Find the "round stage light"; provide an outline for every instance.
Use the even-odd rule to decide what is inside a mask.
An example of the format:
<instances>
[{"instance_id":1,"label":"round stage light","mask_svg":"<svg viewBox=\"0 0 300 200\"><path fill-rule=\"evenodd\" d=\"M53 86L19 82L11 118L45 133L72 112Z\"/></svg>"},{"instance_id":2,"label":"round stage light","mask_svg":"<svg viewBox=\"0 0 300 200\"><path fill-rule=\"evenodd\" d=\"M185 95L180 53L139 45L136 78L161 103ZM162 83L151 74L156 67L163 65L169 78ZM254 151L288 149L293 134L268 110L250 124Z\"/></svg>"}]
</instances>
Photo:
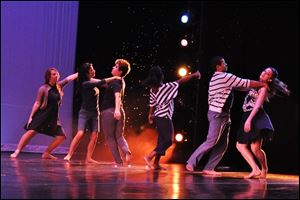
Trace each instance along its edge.
<instances>
[{"instance_id":1,"label":"round stage light","mask_svg":"<svg viewBox=\"0 0 300 200\"><path fill-rule=\"evenodd\" d=\"M181 67L178 71L179 76L183 77L187 75L187 69L185 67Z\"/></svg>"},{"instance_id":2,"label":"round stage light","mask_svg":"<svg viewBox=\"0 0 300 200\"><path fill-rule=\"evenodd\" d=\"M175 140L178 142L182 142L183 141L183 137L182 133L177 133L175 136Z\"/></svg>"},{"instance_id":3,"label":"round stage light","mask_svg":"<svg viewBox=\"0 0 300 200\"><path fill-rule=\"evenodd\" d=\"M181 20L182 23L187 23L189 19L188 15L182 15Z\"/></svg>"},{"instance_id":4,"label":"round stage light","mask_svg":"<svg viewBox=\"0 0 300 200\"><path fill-rule=\"evenodd\" d=\"M186 47L188 45L188 41L186 39L182 39L181 42L181 46Z\"/></svg>"}]
</instances>

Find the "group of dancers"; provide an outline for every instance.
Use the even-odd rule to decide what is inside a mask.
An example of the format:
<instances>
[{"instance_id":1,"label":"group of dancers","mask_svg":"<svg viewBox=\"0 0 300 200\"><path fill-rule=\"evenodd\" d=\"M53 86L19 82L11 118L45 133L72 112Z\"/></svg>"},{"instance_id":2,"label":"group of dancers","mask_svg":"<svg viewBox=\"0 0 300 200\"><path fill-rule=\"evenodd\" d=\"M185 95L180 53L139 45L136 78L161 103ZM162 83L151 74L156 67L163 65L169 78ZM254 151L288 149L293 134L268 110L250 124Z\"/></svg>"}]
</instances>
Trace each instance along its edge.
<instances>
[{"instance_id":1,"label":"group of dancers","mask_svg":"<svg viewBox=\"0 0 300 200\"><path fill-rule=\"evenodd\" d=\"M125 114L123 107L123 101L126 83L124 79L131 70L130 63L124 59L117 59L111 71L112 77L103 79L95 79L95 70L92 63L85 63L81 65L77 73L68 76L60 82L58 69L52 67L46 70L45 77L45 82L38 90L37 96L28 120L25 126L26 131L21 138L15 151L9 156L16 159L21 151L38 132L55 137L42 155L42 159L58 159L50 153L67 138L59 119L59 109L62 99L64 86L78 78L82 102L78 116L78 130L70 145L68 153L63 159L69 161L72 157L85 133L88 124L91 132L90 138L87 148L86 163L100 163L92 158L101 124L101 130L105 136L105 140L113 156L115 163L114 167L120 167L125 163L129 164L132 157L132 153L124 136ZM201 172L206 175L218 176L222 173L214 170L224 155L229 143L229 134L231 125L230 112L233 101L233 90L249 91L244 99L242 120L237 135L236 147L253 171L243 178L266 178L268 170L266 154L262 149L263 141L271 141L274 131L272 123L263 107L264 103L277 94L286 95L290 94L286 84L279 80L277 70L272 67L265 68L261 73L258 81L241 78L227 72L228 66L223 57L217 56L211 60L211 66L214 73L209 83L208 96L208 102L209 106L207 115L209 123L207 138L192 154L187 161L186 170L195 171L204 154L210 153L208 159ZM172 119L174 108L174 99L177 95L179 86L193 79L200 79L202 74L198 71L172 82L164 82L164 75L160 66L154 66L149 71L148 77L141 83L150 89L150 94L148 122L155 125L158 135L156 147L143 159L151 169L158 170L164 169L160 164L160 158L165 155L167 149L172 145L174 130ZM99 107L99 87L106 87L101 107ZM260 167L256 163L255 158L259 161Z\"/></svg>"}]
</instances>

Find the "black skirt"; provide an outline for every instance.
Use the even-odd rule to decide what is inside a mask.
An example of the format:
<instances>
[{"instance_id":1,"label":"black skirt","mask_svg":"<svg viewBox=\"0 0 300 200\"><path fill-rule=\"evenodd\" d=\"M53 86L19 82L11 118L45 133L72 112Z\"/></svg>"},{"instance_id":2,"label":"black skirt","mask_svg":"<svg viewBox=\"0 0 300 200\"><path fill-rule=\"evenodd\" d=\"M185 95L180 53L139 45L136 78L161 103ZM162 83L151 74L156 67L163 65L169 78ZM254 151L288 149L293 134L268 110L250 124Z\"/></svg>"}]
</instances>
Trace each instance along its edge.
<instances>
[{"instance_id":1,"label":"black skirt","mask_svg":"<svg viewBox=\"0 0 300 200\"><path fill-rule=\"evenodd\" d=\"M254 117L251 124L251 128L250 132L244 132L244 124L251 112L252 111L245 112L243 113L240 127L237 134L237 141L242 144L248 144L258 140L262 139L265 141L271 141L273 138L274 133L274 129L271 121L268 115L261 107Z\"/></svg>"}]
</instances>

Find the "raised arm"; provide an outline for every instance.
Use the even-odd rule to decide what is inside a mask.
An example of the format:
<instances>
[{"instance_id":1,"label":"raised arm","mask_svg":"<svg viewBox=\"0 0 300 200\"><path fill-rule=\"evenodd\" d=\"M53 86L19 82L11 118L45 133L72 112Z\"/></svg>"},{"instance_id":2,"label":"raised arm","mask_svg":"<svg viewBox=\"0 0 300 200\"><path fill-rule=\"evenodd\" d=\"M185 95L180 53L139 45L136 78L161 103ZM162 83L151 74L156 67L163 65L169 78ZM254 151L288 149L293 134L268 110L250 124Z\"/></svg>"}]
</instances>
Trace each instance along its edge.
<instances>
[{"instance_id":1,"label":"raised arm","mask_svg":"<svg viewBox=\"0 0 300 200\"><path fill-rule=\"evenodd\" d=\"M58 83L62 88L70 82L76 79L77 77L78 79L78 72L73 74L72 74L68 76L64 79Z\"/></svg>"},{"instance_id":2,"label":"raised arm","mask_svg":"<svg viewBox=\"0 0 300 200\"><path fill-rule=\"evenodd\" d=\"M183 77L177 81L179 82L177 83L181 84L189 81L194 78L200 79L201 77L201 75L199 71L197 70L196 72L187 76Z\"/></svg>"},{"instance_id":3,"label":"raised arm","mask_svg":"<svg viewBox=\"0 0 300 200\"><path fill-rule=\"evenodd\" d=\"M244 130L245 132L249 132L251 129L251 123L253 119L259 110L259 109L263 104L267 96L267 89L268 88L264 87L260 89L259 92L257 99L253 108L250 114L245 122L244 126Z\"/></svg>"}]
</instances>

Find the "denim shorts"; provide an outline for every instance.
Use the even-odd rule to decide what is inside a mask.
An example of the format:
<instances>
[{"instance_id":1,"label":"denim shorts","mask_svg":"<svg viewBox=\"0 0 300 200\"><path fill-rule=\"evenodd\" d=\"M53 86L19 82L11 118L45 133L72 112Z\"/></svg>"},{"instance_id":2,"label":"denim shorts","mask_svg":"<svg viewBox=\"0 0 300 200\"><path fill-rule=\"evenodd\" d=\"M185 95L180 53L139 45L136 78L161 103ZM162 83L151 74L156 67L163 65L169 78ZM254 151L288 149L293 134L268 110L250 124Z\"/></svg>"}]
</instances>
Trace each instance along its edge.
<instances>
[{"instance_id":1,"label":"denim shorts","mask_svg":"<svg viewBox=\"0 0 300 200\"><path fill-rule=\"evenodd\" d=\"M84 109L80 109L79 113L78 122L78 131L81 130L85 131L84 132L88 129L90 131L95 132L100 132L100 119L99 115L100 113L96 111L97 112L94 112L88 111Z\"/></svg>"}]
</instances>

